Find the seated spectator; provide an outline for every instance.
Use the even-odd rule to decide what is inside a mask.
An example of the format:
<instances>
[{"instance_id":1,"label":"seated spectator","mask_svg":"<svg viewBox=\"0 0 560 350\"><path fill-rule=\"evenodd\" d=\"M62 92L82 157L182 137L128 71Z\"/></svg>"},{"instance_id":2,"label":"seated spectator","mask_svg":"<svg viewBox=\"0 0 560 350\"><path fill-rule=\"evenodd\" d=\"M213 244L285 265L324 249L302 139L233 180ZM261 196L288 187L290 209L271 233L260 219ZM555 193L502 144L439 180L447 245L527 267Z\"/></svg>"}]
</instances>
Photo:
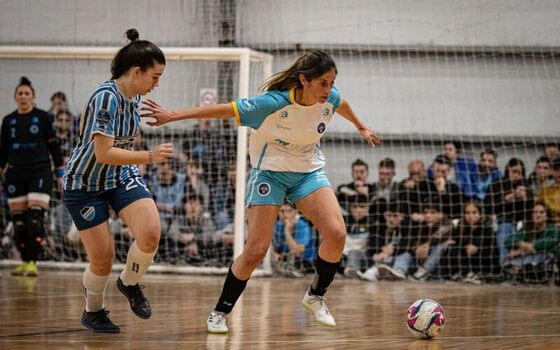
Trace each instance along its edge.
<instances>
[{"instance_id":1,"label":"seated spectator","mask_svg":"<svg viewBox=\"0 0 560 350\"><path fill-rule=\"evenodd\" d=\"M408 172L409 176L400 182L398 190L399 192L399 201L406 209L406 214L407 216L411 215L414 207L412 206L413 200L417 200L416 195L415 189L419 182L426 180L426 170L424 164L421 160L417 159L412 161L408 165Z\"/></svg>"},{"instance_id":2,"label":"seated spectator","mask_svg":"<svg viewBox=\"0 0 560 350\"><path fill-rule=\"evenodd\" d=\"M306 220L300 217L297 209L287 203L281 206L278 219L275 224L274 229L273 243L274 251L274 258L277 267L280 272L289 276L296 277L302 277L304 272L313 271L315 261L317 254L316 244L311 226Z\"/></svg>"},{"instance_id":3,"label":"seated spectator","mask_svg":"<svg viewBox=\"0 0 560 350\"><path fill-rule=\"evenodd\" d=\"M550 142L545 145L544 152L544 156L548 157L550 160L552 162L560 158L560 147L558 143Z\"/></svg>"},{"instance_id":4,"label":"seated spectator","mask_svg":"<svg viewBox=\"0 0 560 350\"><path fill-rule=\"evenodd\" d=\"M364 271L367 268L368 260L366 256L369 238L374 226L374 220L368 215L369 211L369 206L368 197L361 193L357 195L349 198L350 203L349 214L344 216L347 234L344 248L341 266L346 277L358 277L358 272Z\"/></svg>"},{"instance_id":5,"label":"seated spectator","mask_svg":"<svg viewBox=\"0 0 560 350\"><path fill-rule=\"evenodd\" d=\"M439 204L427 202L422 206L422 215L424 219L418 228L416 233L411 236L410 243L407 250L397 255L392 267L385 265L379 266L379 270L380 278L392 278L403 279L416 268L416 270L411 276L413 280L425 281L430 275L434 273L439 266L441 257L449 245L453 243L450 237L452 226L451 222L442 211Z\"/></svg>"},{"instance_id":6,"label":"seated spectator","mask_svg":"<svg viewBox=\"0 0 560 350\"><path fill-rule=\"evenodd\" d=\"M395 174L395 162L390 158L384 158L379 162L378 169L378 181L373 183L373 191L369 193L370 209L370 213L375 221L383 220L383 214L388 204L391 203L396 202L398 198L398 184L393 181Z\"/></svg>"},{"instance_id":7,"label":"seated spectator","mask_svg":"<svg viewBox=\"0 0 560 350\"><path fill-rule=\"evenodd\" d=\"M200 158L194 157L190 157L187 161L185 168L185 192L188 197L192 194L195 194L201 197L204 204L204 211L208 211L210 202L210 193L209 188L206 182L203 177L204 170L201 162Z\"/></svg>"},{"instance_id":8,"label":"seated spectator","mask_svg":"<svg viewBox=\"0 0 560 350\"><path fill-rule=\"evenodd\" d=\"M518 222L525 220L533 205L533 194L525 178L525 168L523 162L517 158L511 158L505 168L504 175L502 179L491 184L485 197L485 212L494 216L493 222L497 224L496 241L499 250L500 262L502 266L506 263L508 250L505 243L515 231L515 228Z\"/></svg>"},{"instance_id":9,"label":"seated spectator","mask_svg":"<svg viewBox=\"0 0 560 350\"><path fill-rule=\"evenodd\" d=\"M446 254L444 254L441 265L445 272L441 273L445 277L450 277L455 281L462 281L466 283L480 284L482 280L482 275L491 272L495 272L499 266L498 253L495 244L494 234L491 226L483 214L483 209L481 203L474 201L469 201L465 204L463 215L458 224L453 230L451 236L454 243L449 246Z\"/></svg>"},{"instance_id":10,"label":"seated spectator","mask_svg":"<svg viewBox=\"0 0 560 350\"><path fill-rule=\"evenodd\" d=\"M488 187L494 182L499 180L502 176L501 172L497 166L497 153L491 149L486 149L481 152L478 167L478 173L474 176L473 191L471 196L464 194L467 198L483 201L486 195Z\"/></svg>"},{"instance_id":11,"label":"seated spectator","mask_svg":"<svg viewBox=\"0 0 560 350\"><path fill-rule=\"evenodd\" d=\"M439 205L448 218L458 218L461 214L461 208L463 201L463 197L459 187L448 179L448 175L450 168L450 164L447 158L442 155L438 155L434 160L432 165L433 173L433 180L428 179L421 181L417 184L416 188L410 191L411 209L412 212L411 217L413 221L420 222L425 220L420 212L421 203L433 203Z\"/></svg>"},{"instance_id":12,"label":"seated spectator","mask_svg":"<svg viewBox=\"0 0 560 350\"><path fill-rule=\"evenodd\" d=\"M373 185L367 182L369 174L368 164L361 159L357 159L352 163L351 168L352 182L338 186L336 193L338 201L344 214L348 214L350 205L349 199L359 194L365 195L369 200L373 195Z\"/></svg>"},{"instance_id":13,"label":"seated spectator","mask_svg":"<svg viewBox=\"0 0 560 350\"><path fill-rule=\"evenodd\" d=\"M181 205L185 194L185 175L177 172L176 168L171 162L157 163L155 174L154 172L151 177L149 184L150 189L153 194L156 205L158 209L161 222L162 232L166 232L168 228L173 220L175 214L181 209Z\"/></svg>"},{"instance_id":14,"label":"seated spectator","mask_svg":"<svg viewBox=\"0 0 560 350\"><path fill-rule=\"evenodd\" d=\"M528 183L531 189L534 194L539 194L542 188L554 184L554 179L552 170L552 166L551 162L549 158L545 156L541 156L536 161L534 170L530 175L528 179Z\"/></svg>"},{"instance_id":15,"label":"seated spectator","mask_svg":"<svg viewBox=\"0 0 560 350\"><path fill-rule=\"evenodd\" d=\"M209 261L215 258L214 253L215 249L214 240L215 229L209 213L204 211L204 206L203 199L195 194L190 194L184 197L182 206L182 210L173 221L170 227L167 235L170 240L167 244L171 245L170 250L175 252L179 261L184 261L191 264L198 264Z\"/></svg>"},{"instance_id":16,"label":"seated spectator","mask_svg":"<svg viewBox=\"0 0 560 350\"><path fill-rule=\"evenodd\" d=\"M443 144L442 154L449 160L450 166L447 176L447 180L456 184L464 195L469 198L475 198L477 191L476 181L479 169L474 159L466 158L460 155L461 151L461 146L458 142L446 141ZM428 179L434 179L434 170L432 165L428 170Z\"/></svg>"},{"instance_id":17,"label":"seated spectator","mask_svg":"<svg viewBox=\"0 0 560 350\"><path fill-rule=\"evenodd\" d=\"M411 227L409 222L405 220L405 215L406 209L397 203L390 203L384 213L384 220L376 224L370 235L366 254L370 266L366 272L359 274L361 278L372 281L376 281L379 279L387 278L387 276L380 276L379 271L379 267L392 266L394 262L395 256L399 255L407 251L409 248L411 236Z\"/></svg>"},{"instance_id":18,"label":"seated spectator","mask_svg":"<svg viewBox=\"0 0 560 350\"><path fill-rule=\"evenodd\" d=\"M234 221L235 203L236 181L236 160L229 160L227 170L227 175L225 183L213 184L210 189L211 195L210 211L214 219L215 225L217 230L221 230Z\"/></svg>"},{"instance_id":19,"label":"seated spectator","mask_svg":"<svg viewBox=\"0 0 560 350\"><path fill-rule=\"evenodd\" d=\"M549 221L549 211L545 204L541 202L536 202L532 211L531 218L524 223L524 227L506 240L505 245L509 250L507 256L507 262L504 268L507 274L518 275L523 269L534 270L540 265L544 265L558 250L558 244L560 240L559 232L555 224Z\"/></svg>"},{"instance_id":20,"label":"seated spectator","mask_svg":"<svg viewBox=\"0 0 560 350\"><path fill-rule=\"evenodd\" d=\"M558 229L560 229L560 158L557 158L552 164L552 170L554 182L542 188L538 194L538 200L542 202L550 209L551 213L550 219L557 225Z\"/></svg>"}]
</instances>

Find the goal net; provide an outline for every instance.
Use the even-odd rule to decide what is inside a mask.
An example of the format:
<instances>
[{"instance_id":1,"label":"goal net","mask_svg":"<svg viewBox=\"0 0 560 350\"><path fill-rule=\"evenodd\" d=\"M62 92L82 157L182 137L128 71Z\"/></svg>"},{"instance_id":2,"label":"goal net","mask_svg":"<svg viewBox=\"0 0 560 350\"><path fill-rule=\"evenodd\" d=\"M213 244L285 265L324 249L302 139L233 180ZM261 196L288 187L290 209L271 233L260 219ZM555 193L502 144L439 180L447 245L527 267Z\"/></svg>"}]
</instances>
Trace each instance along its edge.
<instances>
[{"instance_id":1,"label":"goal net","mask_svg":"<svg viewBox=\"0 0 560 350\"><path fill-rule=\"evenodd\" d=\"M429 240L436 263L425 266L427 258L412 259L407 273L414 276L419 267L428 269L432 278L468 277L469 272L500 279L510 278L509 266L519 261L513 237L534 226L535 202L544 201L549 211L548 224L559 224L558 178L552 169L560 141L560 40L557 22L558 4L548 1L514 2L503 0L473 4L462 1L322 0L299 1L199 0L137 6L133 0L107 1L102 8L110 13L128 5L122 21L136 24L135 17L148 18L139 33L163 47L200 46L193 49L167 49L168 65L160 84L150 97L170 109L229 100L258 93L258 87L270 74L286 68L305 50L320 49L332 55L339 69L335 85L359 117L381 135L383 143L374 149L369 148L350 123L337 115L320 143L327 160L325 168L345 214L349 242L355 242L362 254L355 259L347 246L340 273L365 270L380 263L395 264L395 257L377 261L373 259L391 241L398 253L408 252L415 258L418 246ZM144 169L162 213L164 229L155 267L222 271L243 245L243 234L229 232L243 232L243 196L231 190L244 191L245 177L245 132L229 122L202 123L195 121L158 128L142 127L139 149L170 140L179 153L171 164ZM7 28L41 24L42 28L27 35L0 33L1 43L17 46L0 48L0 107L3 116L13 110L12 91L21 75L27 76L36 87L38 108L49 109L51 93L64 90L73 116L80 113L93 85L108 77L108 65L114 51L102 47L119 44L113 39L126 29L110 24L98 30L80 17L93 5L79 0L74 7L56 9L63 26L79 26L76 32L61 30L58 22L4 17ZM85 256L54 194L46 259L74 264ZM275 253L272 260L275 271L295 278L311 268L300 255L290 254L281 231L274 237ZM478 202L485 234L475 237L465 232L465 210ZM558 240L548 241L533 262L549 271L553 267ZM112 227L117 246L117 259L123 261L130 238L126 228L116 220ZM303 218L308 230L298 238L315 257L321 235ZM388 236L386 213L394 211L405 213L400 236ZM1 259L16 259L9 231L4 230ZM365 218L352 218L351 206L360 211L360 190L367 198ZM186 229L196 230L198 237L212 237L190 247ZM425 210L440 212L446 216L433 226ZM184 214L199 204L200 220L194 223ZM529 234L532 243L541 248L542 231ZM437 237L435 228L444 222L447 232ZM11 10L25 8L26 0L12 3ZM77 45L73 56L56 57ZM368 178L352 173L366 167ZM520 179L511 177L511 169L521 170ZM103 59L90 52L107 50ZM4 205L3 226L10 221ZM187 207L188 198L201 202ZM158 181L171 181L163 186L153 187ZM33 48L38 42L51 48Z\"/></svg>"}]
</instances>

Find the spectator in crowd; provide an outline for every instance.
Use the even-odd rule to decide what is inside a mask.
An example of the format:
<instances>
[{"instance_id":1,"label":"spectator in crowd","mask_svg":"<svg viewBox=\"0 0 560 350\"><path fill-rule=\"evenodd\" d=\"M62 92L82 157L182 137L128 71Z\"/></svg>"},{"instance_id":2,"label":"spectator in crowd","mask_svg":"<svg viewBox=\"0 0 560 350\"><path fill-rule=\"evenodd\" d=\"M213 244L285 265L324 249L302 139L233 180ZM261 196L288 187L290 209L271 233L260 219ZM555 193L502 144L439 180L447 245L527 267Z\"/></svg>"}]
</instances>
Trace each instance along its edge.
<instances>
[{"instance_id":1,"label":"spectator in crowd","mask_svg":"<svg viewBox=\"0 0 560 350\"><path fill-rule=\"evenodd\" d=\"M487 191L488 187L494 182L499 180L502 176L500 169L497 166L497 153L492 149L486 149L481 152L478 167L478 172L475 176L474 184L476 187L476 191L475 195L470 197L466 195L465 196L472 199L483 201Z\"/></svg>"},{"instance_id":2,"label":"spectator in crowd","mask_svg":"<svg viewBox=\"0 0 560 350\"><path fill-rule=\"evenodd\" d=\"M559 158L560 158L560 147L558 143L550 142L545 145L544 152L544 156L548 157L551 161L551 162Z\"/></svg>"},{"instance_id":3,"label":"spectator in crowd","mask_svg":"<svg viewBox=\"0 0 560 350\"><path fill-rule=\"evenodd\" d=\"M281 206L278 219L275 224L273 241L274 253L277 268L280 272L289 276L298 277L302 277L304 272L313 272L317 251L312 228L311 226L304 218L300 217L298 210L290 204L286 203Z\"/></svg>"},{"instance_id":4,"label":"spectator in crowd","mask_svg":"<svg viewBox=\"0 0 560 350\"><path fill-rule=\"evenodd\" d=\"M489 188L484 202L487 213L494 215L494 220L497 225L496 242L499 250L500 262L502 266L506 263L508 250L505 243L514 232L518 222L525 220L533 205L534 196L525 177L525 168L523 162L517 158L511 158L506 165L503 178L491 184Z\"/></svg>"},{"instance_id":5,"label":"spectator in crowd","mask_svg":"<svg viewBox=\"0 0 560 350\"><path fill-rule=\"evenodd\" d=\"M442 260L443 276L448 277L455 281L462 281L466 283L480 284L484 273L495 272L499 265L498 256L498 252L496 248L493 230L488 220L484 217L482 205L476 201L470 200L464 206L463 215L458 224L452 231L452 239L455 243L450 245Z\"/></svg>"},{"instance_id":6,"label":"spectator in crowd","mask_svg":"<svg viewBox=\"0 0 560 350\"><path fill-rule=\"evenodd\" d=\"M211 196L210 210L214 219L215 225L217 230L221 230L229 224L233 222L234 218L235 206L236 176L236 162L235 159L228 161L226 181L214 185L210 188Z\"/></svg>"},{"instance_id":7,"label":"spectator in crowd","mask_svg":"<svg viewBox=\"0 0 560 350\"><path fill-rule=\"evenodd\" d=\"M131 245L134 240L134 236L126 222L117 216L113 210L110 210L110 214L108 222L109 228L111 233L112 233L115 244L115 259L119 262L126 263L127 257L127 253Z\"/></svg>"},{"instance_id":8,"label":"spectator in crowd","mask_svg":"<svg viewBox=\"0 0 560 350\"><path fill-rule=\"evenodd\" d=\"M382 277L386 276L391 278L404 279L416 266L416 270L411 276L412 280L424 281L428 279L436 270L439 266L441 257L446 250L448 245L454 243L450 238L452 227L451 223L447 216L443 213L439 204L432 203L428 201L423 204L422 209L422 215L424 219L418 228L416 233L411 236L410 243L407 250L397 255L391 269L386 265L379 266L379 273Z\"/></svg>"},{"instance_id":9,"label":"spectator in crowd","mask_svg":"<svg viewBox=\"0 0 560 350\"><path fill-rule=\"evenodd\" d=\"M551 184L542 188L538 194L538 200L542 202L549 208L551 212L551 216L549 217L557 226L560 230L560 158L558 158L553 161L552 166L552 170L554 182Z\"/></svg>"},{"instance_id":10,"label":"spectator in crowd","mask_svg":"<svg viewBox=\"0 0 560 350\"><path fill-rule=\"evenodd\" d=\"M549 211L545 204L537 201L532 208L531 218L525 222L523 228L518 231L506 240L505 245L509 250L507 254L507 262L504 268L507 274L517 275L524 269L528 272L534 270L543 265L557 253L558 247L560 240L559 232L555 224L549 221L550 215Z\"/></svg>"},{"instance_id":11,"label":"spectator in crowd","mask_svg":"<svg viewBox=\"0 0 560 350\"><path fill-rule=\"evenodd\" d=\"M185 179L185 192L189 197L191 194L195 194L201 197L204 204L204 211L208 211L210 200L210 191L208 186L204 178L204 170L201 161L198 157L189 157L186 162L185 171L186 178Z\"/></svg>"},{"instance_id":12,"label":"spectator in crowd","mask_svg":"<svg viewBox=\"0 0 560 350\"><path fill-rule=\"evenodd\" d=\"M149 151L149 148L144 139L143 134L140 128L139 127L133 141L132 148L135 151ZM148 183L151 176L150 175L150 169L148 165L149 164L141 164L138 166L140 174L147 184Z\"/></svg>"},{"instance_id":13,"label":"spectator in crowd","mask_svg":"<svg viewBox=\"0 0 560 350\"><path fill-rule=\"evenodd\" d=\"M414 207L413 204L413 200L417 200L416 195L415 189L419 182L426 180L426 171L424 163L420 160L416 159L411 161L408 165L408 177L401 181L398 188L399 194L399 202L403 204L406 209L406 216L411 215Z\"/></svg>"},{"instance_id":14,"label":"spectator in crowd","mask_svg":"<svg viewBox=\"0 0 560 350\"><path fill-rule=\"evenodd\" d=\"M51 118L51 121L54 122L56 117L59 112L68 110L68 105L66 95L63 91L58 91L54 93L53 94L50 99L51 103L51 105L48 111L49 114Z\"/></svg>"},{"instance_id":15,"label":"spectator in crowd","mask_svg":"<svg viewBox=\"0 0 560 350\"><path fill-rule=\"evenodd\" d=\"M554 184L554 180L552 172L552 163L550 159L546 156L540 156L537 160L533 171L528 178L528 182L529 186L534 194L539 194L540 190L545 187Z\"/></svg>"},{"instance_id":16,"label":"spectator in crowd","mask_svg":"<svg viewBox=\"0 0 560 350\"><path fill-rule=\"evenodd\" d=\"M61 110L56 113L54 123L55 133L59 143L61 150L62 155L66 162L70 155L74 146L78 143L78 138L72 131L72 116L68 110Z\"/></svg>"},{"instance_id":17,"label":"spectator in crowd","mask_svg":"<svg viewBox=\"0 0 560 350\"><path fill-rule=\"evenodd\" d=\"M155 174L152 175L149 187L153 194L154 199L159 212L162 232L166 232L171 224L175 215L181 208L185 193L185 175L177 172L176 168L172 162L157 163Z\"/></svg>"},{"instance_id":18,"label":"spectator in crowd","mask_svg":"<svg viewBox=\"0 0 560 350\"><path fill-rule=\"evenodd\" d=\"M358 272L362 272L367 268L368 260L366 256L369 238L374 226L374 221L372 217L368 215L369 211L369 204L368 197L361 193L349 198L350 204L349 214L344 216L347 234L345 244L343 251L343 255L341 267L343 267L344 275L348 277L358 277Z\"/></svg>"},{"instance_id":19,"label":"spectator in crowd","mask_svg":"<svg viewBox=\"0 0 560 350\"><path fill-rule=\"evenodd\" d=\"M397 201L398 197L398 184L394 182L395 170L395 162L390 158L384 158L379 162L378 169L378 181L373 184L373 190L370 194L369 200L370 202L370 213L376 221L379 220L383 220L383 214L388 204Z\"/></svg>"},{"instance_id":20,"label":"spectator in crowd","mask_svg":"<svg viewBox=\"0 0 560 350\"><path fill-rule=\"evenodd\" d=\"M344 214L348 214L350 205L349 200L359 194L367 195L368 201L373 195L373 184L368 183L369 171L368 164L361 159L357 158L351 165L351 170L352 182L338 186L336 193L339 204L340 204Z\"/></svg>"},{"instance_id":21,"label":"spectator in crowd","mask_svg":"<svg viewBox=\"0 0 560 350\"><path fill-rule=\"evenodd\" d=\"M203 198L195 193L192 193L184 197L180 215L177 215L169 229L168 236L171 242L165 242L172 246L169 249L178 253L177 255L180 260L192 264L197 264L210 261L215 258L214 253L214 239L215 227L208 212L204 210Z\"/></svg>"},{"instance_id":22,"label":"spectator in crowd","mask_svg":"<svg viewBox=\"0 0 560 350\"><path fill-rule=\"evenodd\" d=\"M396 256L406 252L409 248L411 236L411 226L409 221L405 219L406 210L404 206L392 201L387 207L384 213L384 220L376 224L370 235L366 255L370 266L367 271L360 275L361 278L372 281L376 281L379 279L390 279L394 277L393 273L398 274L398 272L391 269ZM379 274L384 271L384 275Z\"/></svg>"},{"instance_id":23,"label":"spectator in crowd","mask_svg":"<svg viewBox=\"0 0 560 350\"><path fill-rule=\"evenodd\" d=\"M451 167L448 158L443 155L438 155L434 160L432 165L433 173L433 180L427 179L419 182L416 187L410 194L412 213L411 217L414 221L421 222L425 220L420 210L422 203L428 202L441 205L443 212L450 218L458 218L461 214L461 208L463 201L463 196L458 186L447 178Z\"/></svg>"},{"instance_id":24,"label":"spectator in crowd","mask_svg":"<svg viewBox=\"0 0 560 350\"><path fill-rule=\"evenodd\" d=\"M7 190L8 204L13 223L15 243L23 261L11 272L16 275L37 276L38 272L36 262L43 251L42 244L44 240L45 228L44 220L53 187L53 174L51 162L51 157L54 164L58 187L62 186L63 167L64 163L48 112L35 108L35 91L30 81L26 77L22 77L14 92L14 99L17 105L17 109L3 118L0 137L0 174L5 176L3 186Z\"/></svg>"},{"instance_id":25,"label":"spectator in crowd","mask_svg":"<svg viewBox=\"0 0 560 350\"><path fill-rule=\"evenodd\" d=\"M466 158L460 155L462 149L460 143L451 141L445 141L443 144L442 154L450 161L450 167L447 176L447 180L457 185L465 196L469 198L475 198L477 191L477 176L479 169L474 159ZM433 164L428 171L428 178L433 179L435 175L434 173Z\"/></svg>"}]
</instances>

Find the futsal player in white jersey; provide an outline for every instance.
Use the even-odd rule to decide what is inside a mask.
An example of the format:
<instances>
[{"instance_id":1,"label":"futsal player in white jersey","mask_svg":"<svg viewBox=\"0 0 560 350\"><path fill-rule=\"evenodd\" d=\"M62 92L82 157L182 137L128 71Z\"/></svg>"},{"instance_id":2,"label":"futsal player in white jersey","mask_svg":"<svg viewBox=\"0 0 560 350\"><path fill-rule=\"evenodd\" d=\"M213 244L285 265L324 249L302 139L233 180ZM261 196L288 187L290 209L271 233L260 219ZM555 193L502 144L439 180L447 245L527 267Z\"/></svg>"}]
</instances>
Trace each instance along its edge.
<instances>
[{"instance_id":1,"label":"futsal player in white jersey","mask_svg":"<svg viewBox=\"0 0 560 350\"><path fill-rule=\"evenodd\" d=\"M85 327L95 332L117 333L121 330L108 318L104 303L104 293L115 253L113 240L108 228L109 206L128 224L135 238L128 252L126 266L117 280L117 287L127 298L134 313L143 320L151 317L151 307L138 283L151 263L158 247L160 232L160 224L158 212L151 194L141 178L137 164L144 164L167 161L173 156L172 144L162 144L149 151L132 151L132 145L140 123L139 110L140 95L145 95L157 86L166 64L164 53L150 41L138 40L138 32L132 28L126 33L130 43L119 50L111 64L112 79L99 85L90 97L81 121L79 142L74 149L66 166L64 177L64 202L80 232L80 236L88 254L89 262L83 276L83 281L86 303L81 322Z\"/></svg>"},{"instance_id":2,"label":"futsal player in white jersey","mask_svg":"<svg viewBox=\"0 0 560 350\"><path fill-rule=\"evenodd\" d=\"M178 111L169 111L152 101L145 101L143 116L156 119L149 125L160 125L177 120L199 118L236 118L238 125L247 126L253 129L250 138L250 155L252 167L247 186L248 230L246 245L242 254L236 258L230 268L217 304L207 320L207 330L211 333L228 333L226 314L231 312L252 273L265 256L272 240L274 224L280 209L286 198L295 205L317 228L323 238L316 262L316 273L312 283L302 300L303 305L323 326L334 327L336 322L326 306L325 292L335 277L345 242L345 226L336 197L323 168L325 161L320 145L320 140L336 112L354 124L361 136L372 146L380 143L379 137L355 115L347 101L341 98L334 84L337 73L335 62L327 53L320 51L310 51L298 58L291 67L272 76L263 86L264 94L256 97L239 99L231 103L197 107Z\"/></svg>"}]
</instances>

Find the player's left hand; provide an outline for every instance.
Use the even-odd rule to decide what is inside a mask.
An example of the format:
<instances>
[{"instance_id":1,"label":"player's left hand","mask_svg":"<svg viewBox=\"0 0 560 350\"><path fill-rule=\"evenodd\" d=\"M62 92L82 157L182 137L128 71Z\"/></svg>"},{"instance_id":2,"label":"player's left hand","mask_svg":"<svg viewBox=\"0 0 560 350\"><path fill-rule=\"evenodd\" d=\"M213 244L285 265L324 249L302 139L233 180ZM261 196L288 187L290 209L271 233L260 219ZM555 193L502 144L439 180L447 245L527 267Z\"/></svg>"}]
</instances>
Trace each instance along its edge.
<instances>
[{"instance_id":1,"label":"player's left hand","mask_svg":"<svg viewBox=\"0 0 560 350\"><path fill-rule=\"evenodd\" d=\"M368 126L364 126L358 129L358 130L360 134L368 144L369 146L373 148L376 144L377 145L381 144L381 141L378 135Z\"/></svg>"},{"instance_id":2,"label":"player's left hand","mask_svg":"<svg viewBox=\"0 0 560 350\"><path fill-rule=\"evenodd\" d=\"M141 108L142 113L139 117L148 118L152 118L156 120L152 122L147 122L148 125L153 126L159 126L173 121L171 112L166 109L155 102L149 99L141 101L143 105Z\"/></svg>"}]
</instances>

